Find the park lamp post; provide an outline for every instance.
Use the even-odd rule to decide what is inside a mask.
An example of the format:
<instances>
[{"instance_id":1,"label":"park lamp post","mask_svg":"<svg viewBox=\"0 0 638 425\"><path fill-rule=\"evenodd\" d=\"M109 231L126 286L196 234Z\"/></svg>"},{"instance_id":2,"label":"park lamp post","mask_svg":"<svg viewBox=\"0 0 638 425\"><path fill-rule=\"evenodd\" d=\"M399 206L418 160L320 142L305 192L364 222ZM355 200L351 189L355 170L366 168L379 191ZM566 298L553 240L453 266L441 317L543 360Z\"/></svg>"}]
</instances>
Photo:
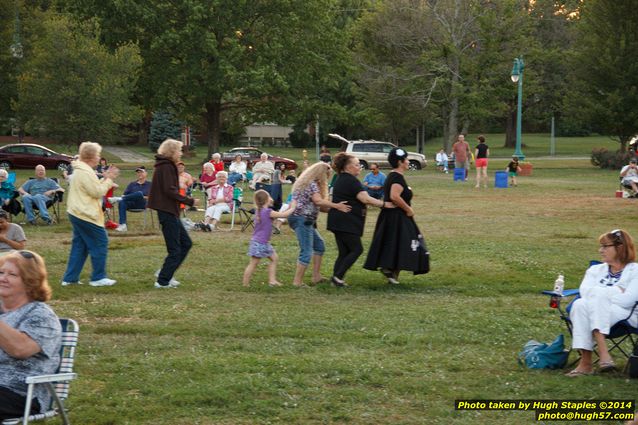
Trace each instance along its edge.
<instances>
[{"instance_id":1,"label":"park lamp post","mask_svg":"<svg viewBox=\"0 0 638 425\"><path fill-rule=\"evenodd\" d=\"M514 83L518 83L517 117L516 130L516 146L514 155L518 157L521 161L525 159L525 155L522 153L521 144L522 108L522 88L523 80L524 62L522 56L519 58L515 58L511 74L511 79Z\"/></svg>"}]
</instances>

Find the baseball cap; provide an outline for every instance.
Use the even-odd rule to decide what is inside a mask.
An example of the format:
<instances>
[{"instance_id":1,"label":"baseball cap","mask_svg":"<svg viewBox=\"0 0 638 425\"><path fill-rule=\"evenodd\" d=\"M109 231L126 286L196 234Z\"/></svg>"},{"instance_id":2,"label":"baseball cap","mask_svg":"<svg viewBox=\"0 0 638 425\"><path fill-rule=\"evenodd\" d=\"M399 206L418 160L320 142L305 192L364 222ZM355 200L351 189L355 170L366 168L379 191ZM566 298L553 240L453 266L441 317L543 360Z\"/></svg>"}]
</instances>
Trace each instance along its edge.
<instances>
[{"instance_id":1,"label":"baseball cap","mask_svg":"<svg viewBox=\"0 0 638 425\"><path fill-rule=\"evenodd\" d=\"M638 160L635 158L633 158L628 162L633 163L638 163Z\"/></svg>"},{"instance_id":2,"label":"baseball cap","mask_svg":"<svg viewBox=\"0 0 638 425\"><path fill-rule=\"evenodd\" d=\"M145 166L140 166L135 169L136 172L141 171L146 171L146 170Z\"/></svg>"}]
</instances>

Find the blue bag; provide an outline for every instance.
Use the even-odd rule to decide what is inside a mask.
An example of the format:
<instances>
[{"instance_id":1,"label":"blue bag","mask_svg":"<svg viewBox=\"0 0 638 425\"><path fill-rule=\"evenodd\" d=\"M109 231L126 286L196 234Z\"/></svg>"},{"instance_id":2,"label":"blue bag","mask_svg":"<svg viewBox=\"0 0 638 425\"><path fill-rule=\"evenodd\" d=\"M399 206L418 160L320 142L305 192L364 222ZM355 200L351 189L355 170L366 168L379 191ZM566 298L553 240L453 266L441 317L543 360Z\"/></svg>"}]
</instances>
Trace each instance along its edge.
<instances>
[{"instance_id":1,"label":"blue bag","mask_svg":"<svg viewBox=\"0 0 638 425\"><path fill-rule=\"evenodd\" d=\"M528 341L524 346L522 351L518 355L518 360L519 364L524 365L531 369L559 369L564 367L567 361L569 354L569 350L564 350L564 337L561 333L551 344L537 342L533 340Z\"/></svg>"}]
</instances>

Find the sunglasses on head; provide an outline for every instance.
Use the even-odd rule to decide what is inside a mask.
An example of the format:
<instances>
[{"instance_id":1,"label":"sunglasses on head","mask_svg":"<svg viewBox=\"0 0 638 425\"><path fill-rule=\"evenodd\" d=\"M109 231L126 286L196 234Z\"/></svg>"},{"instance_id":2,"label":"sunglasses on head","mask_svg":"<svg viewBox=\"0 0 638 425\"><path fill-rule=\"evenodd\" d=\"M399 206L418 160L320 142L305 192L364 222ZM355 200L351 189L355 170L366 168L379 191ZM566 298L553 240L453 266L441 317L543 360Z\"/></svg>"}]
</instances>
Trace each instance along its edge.
<instances>
[{"instance_id":1,"label":"sunglasses on head","mask_svg":"<svg viewBox=\"0 0 638 425\"><path fill-rule=\"evenodd\" d=\"M24 250L19 250L21 251L17 251L23 258L28 259L32 259L37 262L37 260L34 254L30 251Z\"/></svg>"},{"instance_id":2,"label":"sunglasses on head","mask_svg":"<svg viewBox=\"0 0 638 425\"><path fill-rule=\"evenodd\" d=\"M623 236L621 230L617 229L612 230L608 233L612 236L612 238L614 245L619 245L623 244Z\"/></svg>"}]
</instances>

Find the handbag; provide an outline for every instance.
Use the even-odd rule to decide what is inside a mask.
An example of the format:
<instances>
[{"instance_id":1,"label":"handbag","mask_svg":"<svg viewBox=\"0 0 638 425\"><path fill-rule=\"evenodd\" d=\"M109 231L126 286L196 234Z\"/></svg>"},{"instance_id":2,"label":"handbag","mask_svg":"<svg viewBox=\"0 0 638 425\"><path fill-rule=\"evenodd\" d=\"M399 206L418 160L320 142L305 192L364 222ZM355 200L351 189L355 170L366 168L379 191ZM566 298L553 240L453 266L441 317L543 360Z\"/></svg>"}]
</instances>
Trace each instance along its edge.
<instances>
[{"instance_id":1,"label":"handbag","mask_svg":"<svg viewBox=\"0 0 638 425\"><path fill-rule=\"evenodd\" d=\"M524 346L522 351L518 355L518 360L519 364L524 365L530 369L559 369L564 367L567 361L569 354L569 350L565 350L564 345L564 337L561 333L554 341L549 344L540 342L533 340L528 341Z\"/></svg>"}]
</instances>

